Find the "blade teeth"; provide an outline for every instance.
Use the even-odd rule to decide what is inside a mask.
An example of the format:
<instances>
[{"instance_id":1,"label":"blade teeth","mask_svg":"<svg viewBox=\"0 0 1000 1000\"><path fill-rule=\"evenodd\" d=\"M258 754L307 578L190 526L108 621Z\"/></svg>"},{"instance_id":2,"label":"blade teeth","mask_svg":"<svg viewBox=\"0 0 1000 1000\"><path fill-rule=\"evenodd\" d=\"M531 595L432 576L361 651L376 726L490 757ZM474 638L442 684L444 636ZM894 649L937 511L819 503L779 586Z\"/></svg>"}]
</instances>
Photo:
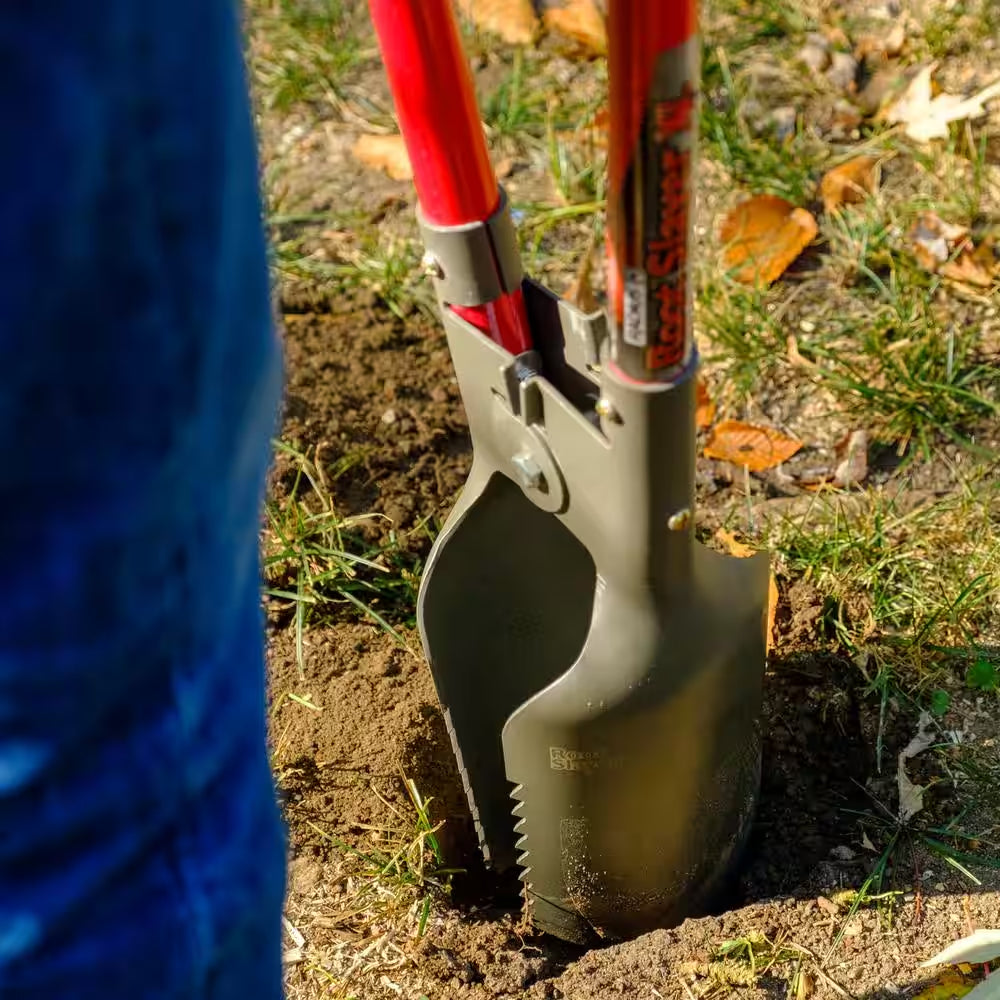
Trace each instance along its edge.
<instances>
[{"instance_id":1,"label":"blade teeth","mask_svg":"<svg viewBox=\"0 0 1000 1000\"><path fill-rule=\"evenodd\" d=\"M527 819L522 813L525 803L522 797L524 783L516 783L510 792L510 796L515 802L511 811L512 815L517 818L514 828L514 833L519 834L514 847L519 853L516 863L520 870L520 879L522 883L522 889L521 894L526 906L530 907L533 884L529 878L529 874L532 870L531 866L526 864L531 852L527 848L528 834L522 831Z\"/></svg>"}]
</instances>

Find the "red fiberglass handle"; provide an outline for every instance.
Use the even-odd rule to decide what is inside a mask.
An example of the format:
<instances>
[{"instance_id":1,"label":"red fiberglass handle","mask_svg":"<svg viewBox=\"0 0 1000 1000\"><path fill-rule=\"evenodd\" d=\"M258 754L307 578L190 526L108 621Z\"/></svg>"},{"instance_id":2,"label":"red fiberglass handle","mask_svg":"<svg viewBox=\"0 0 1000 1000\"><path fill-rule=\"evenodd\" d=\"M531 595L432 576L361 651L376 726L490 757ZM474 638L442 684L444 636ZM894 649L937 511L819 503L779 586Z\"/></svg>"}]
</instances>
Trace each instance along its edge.
<instances>
[{"instance_id":1,"label":"red fiberglass handle","mask_svg":"<svg viewBox=\"0 0 1000 1000\"><path fill-rule=\"evenodd\" d=\"M691 294L689 273L692 177L697 129L698 48L696 0L610 0L608 22L610 103L608 221L609 301L614 330L613 363L625 375L638 380L666 380L681 372L692 354Z\"/></svg>"},{"instance_id":2,"label":"red fiberglass handle","mask_svg":"<svg viewBox=\"0 0 1000 1000\"><path fill-rule=\"evenodd\" d=\"M449 0L368 0L401 130L411 162L418 199L426 220L439 226L454 226L486 221L499 207L499 190L490 160L478 112L470 69L464 54ZM484 306L451 306L454 310L512 353L521 353L531 346L520 288Z\"/></svg>"}]
</instances>

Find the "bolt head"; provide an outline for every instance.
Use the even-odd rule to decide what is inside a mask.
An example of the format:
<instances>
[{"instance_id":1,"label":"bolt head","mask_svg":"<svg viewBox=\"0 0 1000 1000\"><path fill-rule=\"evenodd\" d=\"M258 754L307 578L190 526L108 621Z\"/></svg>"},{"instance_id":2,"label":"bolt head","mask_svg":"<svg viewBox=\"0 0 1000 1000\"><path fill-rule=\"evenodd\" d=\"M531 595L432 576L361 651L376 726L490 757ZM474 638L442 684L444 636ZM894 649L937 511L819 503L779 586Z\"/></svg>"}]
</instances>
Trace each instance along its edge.
<instances>
[{"instance_id":1,"label":"bolt head","mask_svg":"<svg viewBox=\"0 0 1000 1000\"><path fill-rule=\"evenodd\" d=\"M421 261L421 266L426 276L439 280L444 277L444 272L441 263L433 253L428 250L423 255Z\"/></svg>"},{"instance_id":2,"label":"bolt head","mask_svg":"<svg viewBox=\"0 0 1000 1000\"><path fill-rule=\"evenodd\" d=\"M670 516L667 523L669 530L677 532L684 531L690 526L692 516L690 508L684 508Z\"/></svg>"},{"instance_id":3,"label":"bolt head","mask_svg":"<svg viewBox=\"0 0 1000 1000\"><path fill-rule=\"evenodd\" d=\"M542 470L530 453L522 452L513 456L511 460L515 475L522 488L534 490L541 489L545 484L545 479Z\"/></svg>"}]
</instances>

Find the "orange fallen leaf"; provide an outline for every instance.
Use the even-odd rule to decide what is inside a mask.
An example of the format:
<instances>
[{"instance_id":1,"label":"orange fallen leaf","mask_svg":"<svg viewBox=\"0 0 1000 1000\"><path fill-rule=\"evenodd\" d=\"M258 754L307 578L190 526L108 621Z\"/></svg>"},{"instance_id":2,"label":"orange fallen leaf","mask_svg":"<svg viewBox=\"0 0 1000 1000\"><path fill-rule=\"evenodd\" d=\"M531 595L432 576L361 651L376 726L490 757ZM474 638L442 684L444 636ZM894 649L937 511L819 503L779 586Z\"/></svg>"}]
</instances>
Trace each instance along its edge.
<instances>
[{"instance_id":1,"label":"orange fallen leaf","mask_svg":"<svg viewBox=\"0 0 1000 1000\"><path fill-rule=\"evenodd\" d=\"M845 205L863 202L867 196L874 194L878 187L879 182L878 157L862 156L850 160L828 171L821 180L820 191L826 213L831 214Z\"/></svg>"},{"instance_id":2,"label":"orange fallen leaf","mask_svg":"<svg viewBox=\"0 0 1000 1000\"><path fill-rule=\"evenodd\" d=\"M770 654L774 641L774 627L779 596L775 575L772 569L769 575L768 588L768 599L766 625L766 653ZM715 537L725 548L730 555L739 558L748 558L757 554L757 551L737 539L734 534L721 527L715 531Z\"/></svg>"},{"instance_id":3,"label":"orange fallen leaf","mask_svg":"<svg viewBox=\"0 0 1000 1000\"><path fill-rule=\"evenodd\" d=\"M607 55L607 37L604 17L591 0L569 0L563 6L547 8L543 14L543 21L546 27L575 41L588 53L594 55Z\"/></svg>"},{"instance_id":4,"label":"orange fallen leaf","mask_svg":"<svg viewBox=\"0 0 1000 1000\"><path fill-rule=\"evenodd\" d=\"M352 149L352 155L365 165L378 169L383 169L394 180L408 180L413 178L412 168L402 135L379 135L367 134L359 137Z\"/></svg>"},{"instance_id":5,"label":"orange fallen leaf","mask_svg":"<svg viewBox=\"0 0 1000 1000\"><path fill-rule=\"evenodd\" d=\"M770 284L779 278L817 235L818 226L814 217L807 210L796 207L784 199L771 195L758 195L739 203L727 214L720 228L720 238L724 245L724 262L736 280L748 284Z\"/></svg>"},{"instance_id":6,"label":"orange fallen leaf","mask_svg":"<svg viewBox=\"0 0 1000 1000\"><path fill-rule=\"evenodd\" d=\"M513 44L527 44L532 41L538 22L531 0L457 0L459 8L477 27L494 33L507 42Z\"/></svg>"},{"instance_id":7,"label":"orange fallen leaf","mask_svg":"<svg viewBox=\"0 0 1000 1000\"><path fill-rule=\"evenodd\" d=\"M703 380L699 378L696 384L696 428L703 429L710 427L715 416L716 406L709 394L708 388Z\"/></svg>"},{"instance_id":8,"label":"orange fallen leaf","mask_svg":"<svg viewBox=\"0 0 1000 1000\"><path fill-rule=\"evenodd\" d=\"M731 420L718 423L704 449L704 454L709 457L727 461L754 471L763 471L781 464L801 449L803 443L772 429Z\"/></svg>"},{"instance_id":9,"label":"orange fallen leaf","mask_svg":"<svg viewBox=\"0 0 1000 1000\"><path fill-rule=\"evenodd\" d=\"M756 554L757 551L745 543L737 539L735 534L720 526L715 533L715 537L725 548L729 555L739 558L748 558Z\"/></svg>"},{"instance_id":10,"label":"orange fallen leaf","mask_svg":"<svg viewBox=\"0 0 1000 1000\"><path fill-rule=\"evenodd\" d=\"M908 234L915 258L923 268L958 283L983 288L991 288L1000 278L1000 262L995 255L992 239L988 237L978 247L972 242L967 227L948 223L931 211L922 212Z\"/></svg>"},{"instance_id":11,"label":"orange fallen leaf","mask_svg":"<svg viewBox=\"0 0 1000 1000\"><path fill-rule=\"evenodd\" d=\"M940 268L940 273L951 281L982 288L991 288L1000 278L1000 263L995 256L991 240L986 240L978 247L974 248L969 244L964 245L957 257L944 263Z\"/></svg>"},{"instance_id":12,"label":"orange fallen leaf","mask_svg":"<svg viewBox=\"0 0 1000 1000\"><path fill-rule=\"evenodd\" d=\"M908 234L915 256L922 267L934 273L951 258L956 249L966 241L969 232L966 227L948 223L931 211L925 211L920 214Z\"/></svg>"}]
</instances>

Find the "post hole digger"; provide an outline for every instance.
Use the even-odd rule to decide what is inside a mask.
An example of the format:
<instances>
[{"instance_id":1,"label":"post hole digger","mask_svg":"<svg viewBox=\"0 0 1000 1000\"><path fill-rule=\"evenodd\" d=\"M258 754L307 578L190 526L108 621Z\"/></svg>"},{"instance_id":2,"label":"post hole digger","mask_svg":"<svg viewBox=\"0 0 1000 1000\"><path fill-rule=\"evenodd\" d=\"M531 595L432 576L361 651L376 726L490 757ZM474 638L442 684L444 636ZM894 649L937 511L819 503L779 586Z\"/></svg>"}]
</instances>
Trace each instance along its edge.
<instances>
[{"instance_id":1,"label":"post hole digger","mask_svg":"<svg viewBox=\"0 0 1000 1000\"><path fill-rule=\"evenodd\" d=\"M509 207L492 171L449 0L369 0L414 177L420 224L474 445L470 478L432 551L421 584L417 617L485 857L499 871L520 865L527 904L538 927L571 941L621 937L677 921L703 907L731 869L748 830L759 779L767 556L736 559L704 548L694 538L695 377L699 359L691 336L690 209L697 126L698 56L694 0L611 0L608 23L610 98L608 241L609 315L584 313L523 276Z\"/></svg>"}]
</instances>

